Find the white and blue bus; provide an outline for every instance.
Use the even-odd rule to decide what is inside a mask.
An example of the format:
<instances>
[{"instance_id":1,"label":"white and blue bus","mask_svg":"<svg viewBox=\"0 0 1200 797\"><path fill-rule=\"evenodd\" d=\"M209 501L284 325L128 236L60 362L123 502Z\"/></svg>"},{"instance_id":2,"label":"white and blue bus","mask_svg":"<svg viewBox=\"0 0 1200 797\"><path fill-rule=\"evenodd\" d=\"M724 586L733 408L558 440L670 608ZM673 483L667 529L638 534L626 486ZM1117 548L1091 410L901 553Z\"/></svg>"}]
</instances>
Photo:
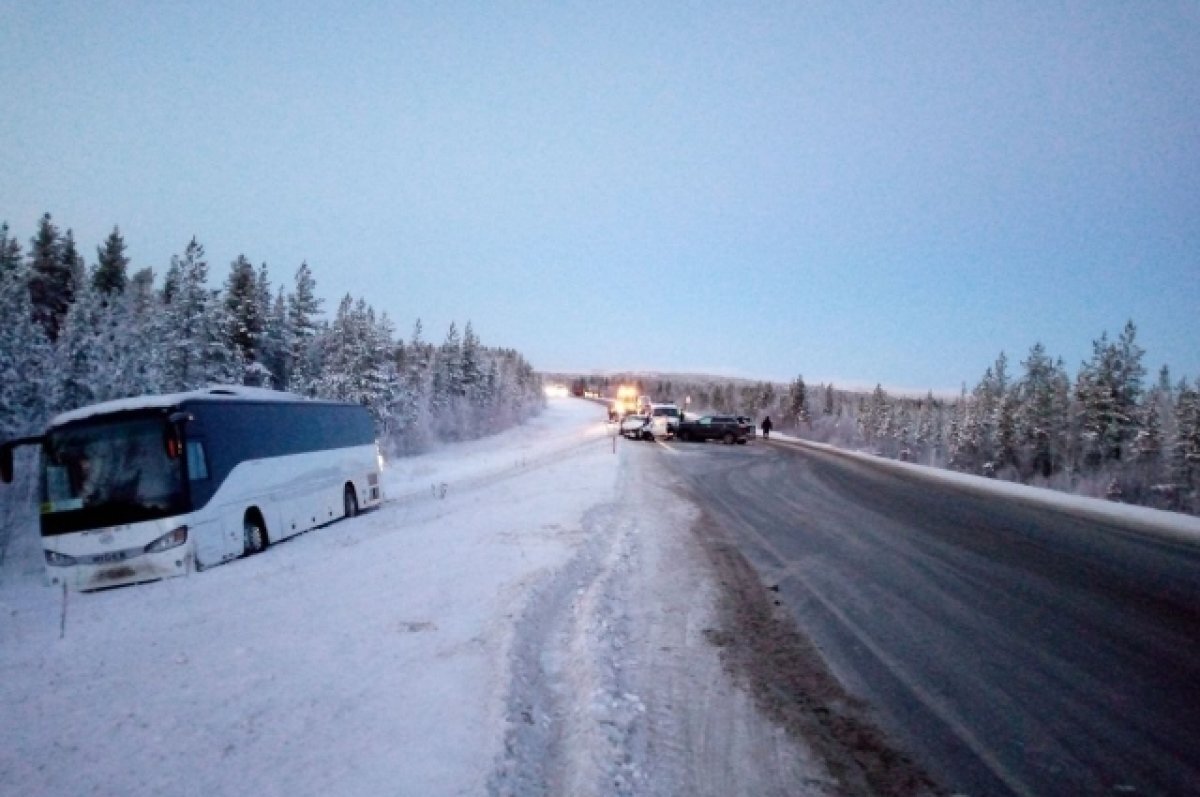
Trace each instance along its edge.
<instances>
[{"instance_id":1,"label":"white and blue bus","mask_svg":"<svg viewBox=\"0 0 1200 797\"><path fill-rule=\"evenodd\" d=\"M181 575L264 550L268 544L379 505L382 500L380 473L382 464L369 411L357 404L310 400L291 394L255 388L230 387L120 400L85 407L55 417L41 436L12 440L0 445L0 479L11 481L15 446L40 445L40 528L49 581L82 591Z\"/></svg>"}]
</instances>

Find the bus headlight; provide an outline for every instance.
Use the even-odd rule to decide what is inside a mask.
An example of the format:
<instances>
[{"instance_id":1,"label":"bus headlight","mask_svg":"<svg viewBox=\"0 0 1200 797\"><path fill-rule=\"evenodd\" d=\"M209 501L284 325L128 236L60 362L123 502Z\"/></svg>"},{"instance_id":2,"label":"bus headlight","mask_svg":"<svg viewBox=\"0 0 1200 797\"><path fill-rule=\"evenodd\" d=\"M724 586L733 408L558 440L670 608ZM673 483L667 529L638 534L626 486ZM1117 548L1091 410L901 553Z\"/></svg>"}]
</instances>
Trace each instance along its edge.
<instances>
[{"instance_id":1,"label":"bus headlight","mask_svg":"<svg viewBox=\"0 0 1200 797\"><path fill-rule=\"evenodd\" d=\"M168 550L186 543L188 530L186 526L182 526L169 532L143 548L145 553L156 553Z\"/></svg>"},{"instance_id":2,"label":"bus headlight","mask_svg":"<svg viewBox=\"0 0 1200 797\"><path fill-rule=\"evenodd\" d=\"M44 553L47 564L51 566L65 567L74 565L78 562L74 557L45 549Z\"/></svg>"}]
</instances>

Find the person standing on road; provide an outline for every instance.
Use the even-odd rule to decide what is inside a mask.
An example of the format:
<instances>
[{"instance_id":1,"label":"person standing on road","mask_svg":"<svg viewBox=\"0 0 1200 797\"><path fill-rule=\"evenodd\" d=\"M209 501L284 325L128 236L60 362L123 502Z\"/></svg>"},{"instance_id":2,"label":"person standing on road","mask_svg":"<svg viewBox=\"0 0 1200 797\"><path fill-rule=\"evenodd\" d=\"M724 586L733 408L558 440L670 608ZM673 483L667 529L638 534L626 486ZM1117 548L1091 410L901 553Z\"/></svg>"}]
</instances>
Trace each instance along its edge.
<instances>
[{"instance_id":1,"label":"person standing on road","mask_svg":"<svg viewBox=\"0 0 1200 797\"><path fill-rule=\"evenodd\" d=\"M770 431L773 425L773 424L769 416L766 416L761 423L761 426L764 438L769 438Z\"/></svg>"}]
</instances>

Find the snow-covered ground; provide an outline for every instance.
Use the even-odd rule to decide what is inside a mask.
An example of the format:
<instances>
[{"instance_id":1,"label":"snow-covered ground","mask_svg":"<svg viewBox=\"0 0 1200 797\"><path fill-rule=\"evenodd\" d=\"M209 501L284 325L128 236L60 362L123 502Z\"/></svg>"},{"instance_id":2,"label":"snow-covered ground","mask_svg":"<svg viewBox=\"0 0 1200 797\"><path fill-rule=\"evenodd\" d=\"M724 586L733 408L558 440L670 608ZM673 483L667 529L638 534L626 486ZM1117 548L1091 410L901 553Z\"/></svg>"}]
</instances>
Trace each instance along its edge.
<instances>
[{"instance_id":1,"label":"snow-covered ground","mask_svg":"<svg viewBox=\"0 0 1200 797\"><path fill-rule=\"evenodd\" d=\"M556 398L538 419L504 434L393 463L386 473L387 504L377 511L302 535L254 556L194 576L98 593L65 595L43 585L40 548L33 529L16 530L0 570L0 787L4 794L472 795L477 794L760 794L828 791L829 781L804 749L760 717L749 697L730 681L707 637L715 593L708 564L687 533L696 512L654 468L651 449L613 440L599 404Z\"/></svg>"}]
</instances>

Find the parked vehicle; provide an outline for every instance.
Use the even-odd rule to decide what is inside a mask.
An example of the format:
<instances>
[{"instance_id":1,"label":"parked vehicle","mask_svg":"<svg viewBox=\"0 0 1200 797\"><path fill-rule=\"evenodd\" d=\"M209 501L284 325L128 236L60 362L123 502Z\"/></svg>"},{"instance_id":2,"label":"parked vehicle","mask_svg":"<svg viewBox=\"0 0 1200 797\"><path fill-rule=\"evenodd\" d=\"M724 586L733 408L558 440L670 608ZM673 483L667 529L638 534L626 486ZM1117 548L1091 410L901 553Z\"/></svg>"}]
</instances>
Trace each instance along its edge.
<instances>
[{"instance_id":1,"label":"parked vehicle","mask_svg":"<svg viewBox=\"0 0 1200 797\"><path fill-rule=\"evenodd\" d=\"M619 428L622 435L630 439L641 439L647 434L646 428L649 418L647 415L635 414L629 414L622 420Z\"/></svg>"},{"instance_id":2,"label":"parked vehicle","mask_svg":"<svg viewBox=\"0 0 1200 797\"><path fill-rule=\"evenodd\" d=\"M736 416L737 421L748 428L748 438L753 438L757 436L757 428L752 418L745 416Z\"/></svg>"},{"instance_id":3,"label":"parked vehicle","mask_svg":"<svg viewBox=\"0 0 1200 797\"><path fill-rule=\"evenodd\" d=\"M754 434L753 424L745 423L734 416L724 415L706 415L693 420L684 420L679 423L677 429L677 438L682 441L704 442L710 440L720 440L727 444L745 444Z\"/></svg>"},{"instance_id":4,"label":"parked vehicle","mask_svg":"<svg viewBox=\"0 0 1200 797\"><path fill-rule=\"evenodd\" d=\"M664 403L660 404L652 404L649 416L648 432L656 439L661 438L674 437L681 417L679 408L675 404Z\"/></svg>"}]
</instances>

